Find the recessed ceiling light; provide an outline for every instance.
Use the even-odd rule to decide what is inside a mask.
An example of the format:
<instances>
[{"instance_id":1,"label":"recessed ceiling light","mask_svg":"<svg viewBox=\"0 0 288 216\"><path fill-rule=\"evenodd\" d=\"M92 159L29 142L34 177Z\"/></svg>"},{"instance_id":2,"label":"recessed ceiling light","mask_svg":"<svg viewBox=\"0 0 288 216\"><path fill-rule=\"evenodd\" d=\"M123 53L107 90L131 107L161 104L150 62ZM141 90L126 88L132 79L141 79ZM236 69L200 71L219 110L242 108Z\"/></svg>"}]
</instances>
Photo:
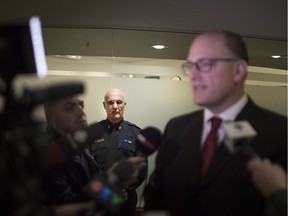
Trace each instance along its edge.
<instances>
[{"instance_id":1,"label":"recessed ceiling light","mask_svg":"<svg viewBox=\"0 0 288 216\"><path fill-rule=\"evenodd\" d=\"M273 55L270 57L275 58L281 58L281 56L279 55Z\"/></svg>"},{"instance_id":2,"label":"recessed ceiling light","mask_svg":"<svg viewBox=\"0 0 288 216\"><path fill-rule=\"evenodd\" d=\"M151 46L152 48L160 50L166 48L168 48L168 46L161 44L155 44Z\"/></svg>"}]
</instances>

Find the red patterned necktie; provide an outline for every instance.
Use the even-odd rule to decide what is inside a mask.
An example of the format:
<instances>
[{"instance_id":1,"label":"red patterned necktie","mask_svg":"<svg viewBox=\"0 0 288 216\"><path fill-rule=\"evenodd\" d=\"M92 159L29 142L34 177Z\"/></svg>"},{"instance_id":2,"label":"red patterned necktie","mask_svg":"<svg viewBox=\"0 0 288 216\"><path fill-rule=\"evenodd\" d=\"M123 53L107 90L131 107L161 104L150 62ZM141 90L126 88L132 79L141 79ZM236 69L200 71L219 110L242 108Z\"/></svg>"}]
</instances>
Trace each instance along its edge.
<instances>
[{"instance_id":1,"label":"red patterned necktie","mask_svg":"<svg viewBox=\"0 0 288 216\"><path fill-rule=\"evenodd\" d=\"M221 121L221 119L217 117L214 117L210 119L211 123L211 129L207 137L203 147L202 154L202 156L201 171L203 177L208 168L215 151L217 144L217 131L220 125Z\"/></svg>"}]
</instances>

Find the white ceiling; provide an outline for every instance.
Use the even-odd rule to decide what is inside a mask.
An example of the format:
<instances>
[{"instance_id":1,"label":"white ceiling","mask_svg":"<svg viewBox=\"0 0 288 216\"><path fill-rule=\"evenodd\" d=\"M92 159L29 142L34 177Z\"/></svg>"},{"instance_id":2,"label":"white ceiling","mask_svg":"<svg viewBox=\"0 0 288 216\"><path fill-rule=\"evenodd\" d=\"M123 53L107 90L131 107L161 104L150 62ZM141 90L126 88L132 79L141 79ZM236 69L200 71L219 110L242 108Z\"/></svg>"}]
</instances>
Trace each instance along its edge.
<instances>
[{"instance_id":1,"label":"white ceiling","mask_svg":"<svg viewBox=\"0 0 288 216\"><path fill-rule=\"evenodd\" d=\"M215 29L226 29L234 31L244 36L264 38L281 39L286 39L287 29L287 0L281 0L274 1L270 0L176 0L147 0L143 1L135 0L72 0L68 1L64 0L11 0L2 2L1 7L0 20L19 18L32 15L39 15L43 22L44 27L61 27L84 28L96 28L100 27L151 30L156 30L178 32L190 32L195 33Z\"/></svg>"},{"instance_id":2,"label":"white ceiling","mask_svg":"<svg viewBox=\"0 0 288 216\"><path fill-rule=\"evenodd\" d=\"M185 59L189 45L194 36L201 32L216 29L224 29L236 32L243 36L248 46L251 63L250 71L254 73L249 77L257 77L257 80L287 83L287 0L281 0L274 1L268 0L181 0L147 0L143 1L131 0L72 0L68 1L62 0L28 0L24 2L19 0L9 0L2 4L0 11L0 21L7 21L37 15L41 18L48 65L50 71L81 71L83 75L88 72L107 72L111 75L117 73L125 76L134 70L134 75L165 75L181 74L180 65ZM168 45L167 49L159 51L152 50L149 46L156 42ZM55 55L82 55L81 60L74 60L62 58L55 58ZM270 55L281 55L285 58L271 59ZM259 68L274 68L268 72L264 69L259 74Z\"/></svg>"}]
</instances>

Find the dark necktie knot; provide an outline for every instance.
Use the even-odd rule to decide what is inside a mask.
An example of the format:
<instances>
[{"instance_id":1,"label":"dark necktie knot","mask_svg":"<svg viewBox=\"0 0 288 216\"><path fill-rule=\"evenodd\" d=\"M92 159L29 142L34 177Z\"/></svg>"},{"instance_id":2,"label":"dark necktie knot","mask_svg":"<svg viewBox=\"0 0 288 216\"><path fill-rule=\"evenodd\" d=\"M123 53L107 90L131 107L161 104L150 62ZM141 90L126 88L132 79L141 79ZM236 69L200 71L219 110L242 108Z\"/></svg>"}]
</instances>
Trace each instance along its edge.
<instances>
[{"instance_id":1,"label":"dark necktie knot","mask_svg":"<svg viewBox=\"0 0 288 216\"><path fill-rule=\"evenodd\" d=\"M217 117L213 117L210 119L211 123L211 130L218 130L218 129L220 125L222 120L220 119L222 118Z\"/></svg>"}]
</instances>

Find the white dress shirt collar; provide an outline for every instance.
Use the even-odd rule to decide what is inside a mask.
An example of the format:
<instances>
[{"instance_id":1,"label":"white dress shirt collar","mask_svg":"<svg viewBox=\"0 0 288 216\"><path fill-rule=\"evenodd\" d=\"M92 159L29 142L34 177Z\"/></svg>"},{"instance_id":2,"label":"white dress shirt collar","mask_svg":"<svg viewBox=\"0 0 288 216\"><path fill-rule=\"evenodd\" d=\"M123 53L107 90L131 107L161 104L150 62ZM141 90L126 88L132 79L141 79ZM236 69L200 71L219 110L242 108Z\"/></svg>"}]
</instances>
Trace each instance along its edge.
<instances>
[{"instance_id":1,"label":"white dress shirt collar","mask_svg":"<svg viewBox=\"0 0 288 216\"><path fill-rule=\"evenodd\" d=\"M248 101L248 97L245 93L242 98L230 107L224 111L216 115L219 117L224 121L234 121L236 117L244 107ZM207 123L215 114L210 111L209 109L205 108L204 111L204 123Z\"/></svg>"},{"instance_id":2,"label":"white dress shirt collar","mask_svg":"<svg viewBox=\"0 0 288 216\"><path fill-rule=\"evenodd\" d=\"M248 96L245 94L242 98L230 107L224 111L216 115L212 112L206 108L204 110L203 127L202 136L202 140L201 145L203 145L204 141L206 138L211 128L211 124L209 120L214 116L217 116L221 118L222 120L222 122L218 130L218 143L219 143L224 139L225 133L223 126L223 122L228 121L234 121L237 116L244 107L248 101Z\"/></svg>"}]
</instances>

